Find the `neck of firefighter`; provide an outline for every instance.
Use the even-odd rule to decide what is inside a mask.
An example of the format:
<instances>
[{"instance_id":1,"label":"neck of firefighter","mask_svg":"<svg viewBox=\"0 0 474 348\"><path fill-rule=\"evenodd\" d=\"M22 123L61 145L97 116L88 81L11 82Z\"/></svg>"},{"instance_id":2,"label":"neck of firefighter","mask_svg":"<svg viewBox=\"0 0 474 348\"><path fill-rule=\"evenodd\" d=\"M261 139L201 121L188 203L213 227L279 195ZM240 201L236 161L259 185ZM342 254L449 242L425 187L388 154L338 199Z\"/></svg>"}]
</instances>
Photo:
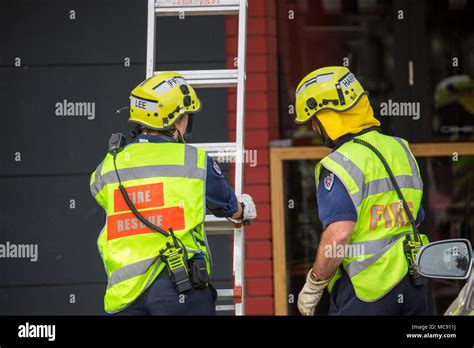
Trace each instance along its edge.
<instances>
[{"instance_id":1,"label":"neck of firefighter","mask_svg":"<svg viewBox=\"0 0 474 348\"><path fill-rule=\"evenodd\" d=\"M188 116L189 115L185 114L176 122L175 127L176 130L175 131L173 134L173 138L177 140L181 137L181 138L184 142L184 139L187 127L188 121Z\"/></svg>"},{"instance_id":2,"label":"neck of firefighter","mask_svg":"<svg viewBox=\"0 0 474 348\"><path fill-rule=\"evenodd\" d=\"M180 133L182 138L184 138L187 127L188 121L188 116L189 115L185 114L174 124L174 128L173 137L175 140L179 140L180 135ZM164 133L159 131L150 129L146 129L143 134L156 135L161 135Z\"/></svg>"}]
</instances>

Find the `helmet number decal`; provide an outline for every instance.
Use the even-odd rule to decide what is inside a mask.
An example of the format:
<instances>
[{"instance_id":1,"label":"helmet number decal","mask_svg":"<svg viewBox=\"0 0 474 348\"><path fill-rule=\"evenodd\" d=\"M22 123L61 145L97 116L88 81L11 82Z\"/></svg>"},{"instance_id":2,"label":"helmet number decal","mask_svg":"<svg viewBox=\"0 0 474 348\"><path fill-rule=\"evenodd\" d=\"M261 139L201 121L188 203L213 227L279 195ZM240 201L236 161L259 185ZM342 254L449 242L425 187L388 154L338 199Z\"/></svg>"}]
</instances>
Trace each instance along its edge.
<instances>
[{"instance_id":1,"label":"helmet number decal","mask_svg":"<svg viewBox=\"0 0 474 348\"><path fill-rule=\"evenodd\" d=\"M187 82L181 77L175 77L168 79L161 82L161 83L152 89L159 95L161 95L174 88L175 87L182 85L187 85Z\"/></svg>"},{"instance_id":2,"label":"helmet number decal","mask_svg":"<svg viewBox=\"0 0 474 348\"><path fill-rule=\"evenodd\" d=\"M347 89L348 88L356 81L355 75L353 73L349 73L349 74L345 76L339 81L342 86Z\"/></svg>"}]
</instances>

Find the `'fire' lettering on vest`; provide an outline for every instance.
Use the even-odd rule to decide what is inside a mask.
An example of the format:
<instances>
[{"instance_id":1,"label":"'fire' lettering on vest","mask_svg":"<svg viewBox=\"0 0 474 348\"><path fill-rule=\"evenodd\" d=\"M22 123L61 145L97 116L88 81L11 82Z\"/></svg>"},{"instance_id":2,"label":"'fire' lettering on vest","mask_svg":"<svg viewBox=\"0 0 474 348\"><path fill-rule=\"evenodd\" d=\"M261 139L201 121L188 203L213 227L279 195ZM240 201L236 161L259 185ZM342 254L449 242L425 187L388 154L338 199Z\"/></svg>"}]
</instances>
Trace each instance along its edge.
<instances>
[{"instance_id":1,"label":"'fire' lettering on vest","mask_svg":"<svg viewBox=\"0 0 474 348\"><path fill-rule=\"evenodd\" d=\"M151 202L151 191L149 190L144 190L146 191L141 191L128 193L128 195L133 204L135 205L139 203Z\"/></svg>"},{"instance_id":2,"label":"'fire' lettering on vest","mask_svg":"<svg viewBox=\"0 0 474 348\"><path fill-rule=\"evenodd\" d=\"M136 209L152 208L156 207L160 207L164 205L163 188L163 183L158 183L154 184L150 184L126 187L126 190L129 197ZM114 211L117 212L128 211L130 210L128 206L123 198L122 194L118 188L114 192Z\"/></svg>"},{"instance_id":3,"label":"'fire' lettering on vest","mask_svg":"<svg viewBox=\"0 0 474 348\"><path fill-rule=\"evenodd\" d=\"M385 208L384 207L383 205L374 205L371 207L370 224L370 229L375 229L377 226L378 220L379 222L382 218L383 213Z\"/></svg>"},{"instance_id":4,"label":"'fire' lettering on vest","mask_svg":"<svg viewBox=\"0 0 474 348\"><path fill-rule=\"evenodd\" d=\"M370 230L374 230L378 227L378 223L382 221L385 225L385 228L396 228L404 226L409 224L409 220L407 215L403 207L399 202L394 202L396 203L391 203L385 206L377 204L373 205L370 209ZM413 213L413 202L406 202L411 212Z\"/></svg>"}]
</instances>

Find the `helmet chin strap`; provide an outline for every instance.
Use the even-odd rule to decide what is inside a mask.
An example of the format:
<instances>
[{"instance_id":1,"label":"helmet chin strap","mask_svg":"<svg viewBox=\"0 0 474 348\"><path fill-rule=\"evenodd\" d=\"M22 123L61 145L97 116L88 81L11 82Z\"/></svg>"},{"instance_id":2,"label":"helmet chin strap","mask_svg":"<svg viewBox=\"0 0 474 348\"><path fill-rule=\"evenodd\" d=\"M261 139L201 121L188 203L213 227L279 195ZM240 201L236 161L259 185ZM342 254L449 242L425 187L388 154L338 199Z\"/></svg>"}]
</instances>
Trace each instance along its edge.
<instances>
[{"instance_id":1,"label":"helmet chin strap","mask_svg":"<svg viewBox=\"0 0 474 348\"><path fill-rule=\"evenodd\" d=\"M180 143L185 144L191 142L191 138L193 123L194 114L188 112L187 117L187 124L185 129L184 130L184 134L177 125L173 126L174 130L172 134L173 138L174 137L176 136L176 140Z\"/></svg>"},{"instance_id":2,"label":"helmet chin strap","mask_svg":"<svg viewBox=\"0 0 474 348\"><path fill-rule=\"evenodd\" d=\"M334 141L333 141L329 138L324 136L320 137L322 138L322 142L323 146L325 146L331 149L333 149L335 145Z\"/></svg>"},{"instance_id":3,"label":"helmet chin strap","mask_svg":"<svg viewBox=\"0 0 474 348\"><path fill-rule=\"evenodd\" d=\"M187 114L188 116L188 120L186 128L184 132L184 135L177 127L176 129L178 133L178 141L183 144L188 143L191 141L191 137L193 124L193 118L194 114Z\"/></svg>"},{"instance_id":4,"label":"helmet chin strap","mask_svg":"<svg viewBox=\"0 0 474 348\"><path fill-rule=\"evenodd\" d=\"M321 137L323 146L333 149L335 145L335 142L328 136L326 131L325 130L325 129L319 120L315 117L315 119L320 129L321 133Z\"/></svg>"},{"instance_id":5,"label":"helmet chin strap","mask_svg":"<svg viewBox=\"0 0 474 348\"><path fill-rule=\"evenodd\" d=\"M176 130L178 134L178 135L177 139L179 143L185 144L186 142L186 134L184 137L179 129L178 129L176 129Z\"/></svg>"}]
</instances>

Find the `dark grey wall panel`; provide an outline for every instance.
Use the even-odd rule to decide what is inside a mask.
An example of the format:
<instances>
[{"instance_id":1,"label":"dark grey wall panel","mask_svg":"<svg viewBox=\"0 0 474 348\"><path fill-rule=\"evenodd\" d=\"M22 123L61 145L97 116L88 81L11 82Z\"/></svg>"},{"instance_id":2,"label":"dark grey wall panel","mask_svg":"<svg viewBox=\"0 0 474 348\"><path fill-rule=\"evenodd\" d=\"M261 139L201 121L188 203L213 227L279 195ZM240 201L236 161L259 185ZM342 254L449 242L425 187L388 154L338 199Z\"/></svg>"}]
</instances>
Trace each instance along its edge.
<instances>
[{"instance_id":1,"label":"dark grey wall panel","mask_svg":"<svg viewBox=\"0 0 474 348\"><path fill-rule=\"evenodd\" d=\"M0 288L0 315L105 315L103 308L103 297L106 286L105 282L104 284L86 284L40 287L20 287ZM74 299L75 303L71 303L71 294L74 295Z\"/></svg>"},{"instance_id":2,"label":"dark grey wall panel","mask_svg":"<svg viewBox=\"0 0 474 348\"><path fill-rule=\"evenodd\" d=\"M227 95L225 90L221 89L198 89L197 92L202 104L202 108L200 112L196 114L193 124L192 142L197 143L222 142L228 142L227 104L226 97Z\"/></svg>"},{"instance_id":3,"label":"dark grey wall panel","mask_svg":"<svg viewBox=\"0 0 474 348\"><path fill-rule=\"evenodd\" d=\"M1 69L0 89L4 91L2 97L11 102L5 103L4 112L12 117L5 117L0 134L0 157L4 159L4 163L0 168L0 175L53 174L86 173L93 170L103 158L110 134L119 131L127 133L128 108L119 114L114 113L117 109L129 105L129 91L142 80L142 67L111 67L105 68L96 66L82 67L73 67L35 68L23 70L17 69ZM193 141L202 142L227 141L226 90L208 89L198 91L203 103L203 110L196 116ZM56 116L57 103L63 104L64 100L74 103L94 103L95 117L86 116ZM14 161L18 151L21 155L21 162Z\"/></svg>"},{"instance_id":4,"label":"dark grey wall panel","mask_svg":"<svg viewBox=\"0 0 474 348\"><path fill-rule=\"evenodd\" d=\"M0 54L0 65L12 65L15 57L21 57L23 65L109 64L122 64L125 57L129 57L132 63L145 62L146 48L146 0L114 0L27 0L1 0L0 5L0 12L2 19L0 23L0 40L2 47ZM76 20L70 20L70 10L75 10Z\"/></svg>"},{"instance_id":5,"label":"dark grey wall panel","mask_svg":"<svg viewBox=\"0 0 474 348\"><path fill-rule=\"evenodd\" d=\"M8 69L2 73L2 93L6 100L10 100L4 112L12 117L5 118L0 141L0 156L7 160L0 170L2 175L75 173L86 173L96 166L106 151L107 141L111 133L126 127L127 112L118 115L114 112L121 107L127 106L130 89L141 80L142 69L135 67L101 67L97 66L81 67L62 67L33 68L24 70ZM56 116L56 104L65 101L74 103L79 102L95 103L95 118L89 120L87 116ZM14 155L17 151L21 153L21 162L14 162ZM75 114L81 114L80 110Z\"/></svg>"},{"instance_id":6,"label":"dark grey wall panel","mask_svg":"<svg viewBox=\"0 0 474 348\"><path fill-rule=\"evenodd\" d=\"M189 66L192 65L192 69L225 69L225 44L224 16L201 16L193 17L191 16L184 19L180 19L176 17L158 17L156 24L156 55L157 69L164 70L181 69L186 70L190 70Z\"/></svg>"},{"instance_id":7,"label":"dark grey wall panel","mask_svg":"<svg viewBox=\"0 0 474 348\"><path fill-rule=\"evenodd\" d=\"M42 65L99 64L114 64L121 65L127 56L132 64L145 63L147 26L146 17L146 0L70 0L66 1L56 0L3 0L0 4L0 13L4 14L0 23L0 41L5 49L0 52L0 65L13 65L15 57L21 57L23 65L31 66ZM188 17L181 19L176 17L158 18L156 24L157 31L156 58L160 68L172 69L187 68L192 64L201 63L196 68L225 67L225 50L223 50L225 36L224 25L224 17L212 17ZM70 10L75 10L76 20L70 20Z\"/></svg>"},{"instance_id":8,"label":"dark grey wall panel","mask_svg":"<svg viewBox=\"0 0 474 348\"><path fill-rule=\"evenodd\" d=\"M232 242L230 236L209 236L208 238L212 255L213 263L213 270L212 281L219 282L229 280L227 281L232 281ZM229 288L233 285L228 284Z\"/></svg>"},{"instance_id":9,"label":"dark grey wall panel","mask_svg":"<svg viewBox=\"0 0 474 348\"><path fill-rule=\"evenodd\" d=\"M10 197L0 201L0 217L1 243L38 244L38 262L33 262L23 259L1 259L0 285L53 284L76 283L83 282L87 283L105 281L105 271L98 252L96 241L105 220L103 210L96 204L89 191L89 176L70 176L58 177L52 176L34 177L0 178L0 189L3 197ZM71 209L71 199L76 208Z\"/></svg>"}]
</instances>

